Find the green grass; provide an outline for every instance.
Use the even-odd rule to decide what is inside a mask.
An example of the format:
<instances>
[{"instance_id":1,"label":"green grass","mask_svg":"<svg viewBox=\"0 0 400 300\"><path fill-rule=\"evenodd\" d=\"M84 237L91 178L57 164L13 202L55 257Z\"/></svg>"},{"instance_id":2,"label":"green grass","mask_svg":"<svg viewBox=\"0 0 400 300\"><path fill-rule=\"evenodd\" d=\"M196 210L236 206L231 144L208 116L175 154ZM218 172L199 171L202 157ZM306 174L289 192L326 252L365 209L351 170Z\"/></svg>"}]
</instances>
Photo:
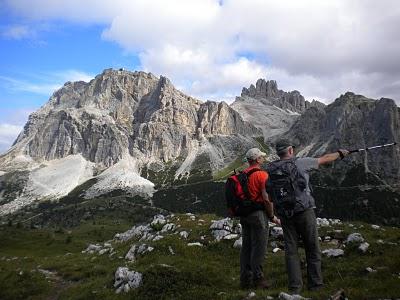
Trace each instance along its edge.
<instances>
[{"instance_id":1,"label":"green grass","mask_svg":"<svg viewBox=\"0 0 400 300\"><path fill-rule=\"evenodd\" d=\"M31 229L5 225L0 228L0 299L192 299L243 299L250 291L239 289L239 250L232 247L233 241L215 242L209 229L211 220L219 218L213 214L198 215L195 222L185 215L176 215L171 221L179 226L178 232L184 230L190 232L187 240L182 239L176 234L165 235L164 239L154 242L145 242L155 247L154 251L141 256L133 263L127 262L123 257L135 240L124 243L112 243L117 254L113 256L81 253L89 243L103 242L112 238L115 233L124 231L134 225L124 218L118 222L111 218L96 219L95 225L91 220L81 222L79 226L67 229ZM353 232L360 232L371 246L366 254L361 254L356 247L349 246L345 248L345 256L337 259L323 257L323 271L326 289L316 292L305 291L302 295L316 299L326 299L340 288L344 288L349 299L365 299L394 298L400 296L400 261L398 248L400 243L400 229L391 227L375 230L365 223L355 222L352 228L347 223L330 228L320 227L320 235L344 237ZM273 282L273 286L269 291L254 290L257 296L252 299L264 299L269 295L275 297L282 291L286 291L287 282L283 251L273 254L269 245L264 267L266 276ZM143 285L137 289L126 294L115 295L113 285L114 273L117 267L126 265L130 269L143 273ZM38 270L38 268L57 272L56 278L47 279ZM188 242L202 242L203 247L187 247ZM368 267L376 269L377 273L369 273L364 270ZM323 249L333 247L326 242L321 242ZM386 244L382 245L377 243L378 238L384 240ZM344 230L341 234L335 233L334 229ZM306 270L303 268L304 282L306 282ZM304 251L300 251L300 255L304 260ZM169 246L174 250L174 255L170 253ZM202 223L198 222L201 217Z\"/></svg>"},{"instance_id":2,"label":"green grass","mask_svg":"<svg viewBox=\"0 0 400 300\"><path fill-rule=\"evenodd\" d=\"M260 136L261 137L257 137L254 139L258 142L259 146L258 146L260 150L268 154L269 154L270 150L269 146L264 142L264 137Z\"/></svg>"},{"instance_id":3,"label":"green grass","mask_svg":"<svg viewBox=\"0 0 400 300\"><path fill-rule=\"evenodd\" d=\"M232 174L234 170L238 170L237 171L245 169L247 167L247 163L243 160L245 155L245 153L241 154L243 155L238 156L238 158L224 168L214 173L213 178L214 180L218 181L222 181L227 179ZM258 148L262 151L268 154L270 152L269 148L267 144L265 144L264 139L263 137L257 137L253 139L258 143Z\"/></svg>"},{"instance_id":4,"label":"green grass","mask_svg":"<svg viewBox=\"0 0 400 300\"><path fill-rule=\"evenodd\" d=\"M239 158L241 157L238 158L226 167L218 171L214 174L214 180L223 180L227 179L230 175L232 175L234 170L239 171L239 170L243 170L245 168L246 164L243 160L243 158Z\"/></svg>"}]
</instances>

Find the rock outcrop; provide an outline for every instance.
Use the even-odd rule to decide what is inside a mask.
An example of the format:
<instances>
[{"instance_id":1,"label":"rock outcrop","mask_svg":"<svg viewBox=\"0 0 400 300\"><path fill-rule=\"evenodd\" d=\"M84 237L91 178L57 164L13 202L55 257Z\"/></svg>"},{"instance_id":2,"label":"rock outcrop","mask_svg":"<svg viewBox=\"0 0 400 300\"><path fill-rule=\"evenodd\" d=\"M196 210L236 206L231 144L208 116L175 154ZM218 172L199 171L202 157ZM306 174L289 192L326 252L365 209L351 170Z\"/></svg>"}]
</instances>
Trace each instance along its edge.
<instances>
[{"instance_id":1,"label":"rock outcrop","mask_svg":"<svg viewBox=\"0 0 400 300\"><path fill-rule=\"evenodd\" d=\"M288 130L298 117L311 107L324 107L324 104L315 100L311 102L305 100L303 96L297 91L286 92L279 90L276 81L272 80L266 81L263 79L258 79L256 86L252 85L248 88L243 88L241 96L236 98L235 102L231 106L240 113L244 120L245 120L262 130L264 138L268 139L276 135L281 134Z\"/></svg>"},{"instance_id":2,"label":"rock outcrop","mask_svg":"<svg viewBox=\"0 0 400 300\"><path fill-rule=\"evenodd\" d=\"M315 100L311 103L302 96L299 91L295 90L290 92L286 92L279 90L276 81L274 80L265 81L264 79L257 79L256 86L252 85L248 88L243 88L242 90L241 97L248 97L258 99L268 99L271 103L271 104L288 111L300 113L300 114L306 111L309 107L317 105L323 105L322 103Z\"/></svg>"}]
</instances>

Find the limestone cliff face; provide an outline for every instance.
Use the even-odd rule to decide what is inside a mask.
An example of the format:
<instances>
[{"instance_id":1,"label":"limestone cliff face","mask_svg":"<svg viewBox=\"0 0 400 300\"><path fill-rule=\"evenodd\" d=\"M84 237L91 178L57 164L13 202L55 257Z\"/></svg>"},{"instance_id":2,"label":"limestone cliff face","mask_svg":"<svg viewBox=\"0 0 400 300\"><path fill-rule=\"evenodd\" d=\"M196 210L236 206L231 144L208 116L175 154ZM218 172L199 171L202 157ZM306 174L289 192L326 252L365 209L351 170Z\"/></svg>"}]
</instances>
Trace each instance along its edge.
<instances>
[{"instance_id":1,"label":"limestone cliff face","mask_svg":"<svg viewBox=\"0 0 400 300\"><path fill-rule=\"evenodd\" d=\"M299 118L285 135L293 140L300 146L300 155L318 156L331 151L335 151L340 148L357 149L375 145L400 141L400 114L399 109L393 100L384 98L377 100L369 99L363 96L348 92L338 98L331 104L324 108L314 107L308 110ZM400 147L389 147L378 150L372 150L367 153L357 153L350 156L346 161L365 165L365 170L378 174L389 181L396 182L400 176ZM340 165L344 168L351 166L351 163Z\"/></svg>"},{"instance_id":2,"label":"limestone cliff face","mask_svg":"<svg viewBox=\"0 0 400 300\"><path fill-rule=\"evenodd\" d=\"M256 130L254 126L249 123L245 123L240 116L240 114L232 109L229 105L224 102L217 103L208 101L208 102L202 104L198 112L199 121L198 122L198 128L201 129L202 133L206 135L220 134L225 135L235 134L250 135L248 136L260 135L260 131Z\"/></svg>"},{"instance_id":3,"label":"limestone cliff face","mask_svg":"<svg viewBox=\"0 0 400 300\"><path fill-rule=\"evenodd\" d=\"M166 77L156 78L152 73L120 71L108 69L88 83L82 82L67 83L59 90L54 93L47 104L31 115L22 132L9 152L0 158L0 165L4 165L18 155L23 154L37 161L58 159L73 154L81 154L85 159L105 167L109 167L119 161L126 154L136 157L154 161L167 162L186 155L190 151L194 141L201 141L215 135L244 135L248 136L262 135L254 126L243 121L239 114L225 103L203 102L186 95L176 89ZM248 144L247 139L242 140Z\"/></svg>"}]
</instances>

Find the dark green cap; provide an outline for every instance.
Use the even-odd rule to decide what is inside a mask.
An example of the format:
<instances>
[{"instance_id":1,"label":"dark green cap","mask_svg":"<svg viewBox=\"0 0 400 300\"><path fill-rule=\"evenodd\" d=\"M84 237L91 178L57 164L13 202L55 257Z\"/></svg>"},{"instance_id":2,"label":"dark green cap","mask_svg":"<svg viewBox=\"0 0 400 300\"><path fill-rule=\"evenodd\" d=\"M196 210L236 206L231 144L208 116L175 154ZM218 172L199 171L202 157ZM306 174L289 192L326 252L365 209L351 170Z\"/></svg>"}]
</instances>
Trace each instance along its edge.
<instances>
[{"instance_id":1,"label":"dark green cap","mask_svg":"<svg viewBox=\"0 0 400 300\"><path fill-rule=\"evenodd\" d=\"M276 142L275 149L278 154L287 148L291 146L294 148L296 148L295 147L293 143L287 139L280 139Z\"/></svg>"}]
</instances>

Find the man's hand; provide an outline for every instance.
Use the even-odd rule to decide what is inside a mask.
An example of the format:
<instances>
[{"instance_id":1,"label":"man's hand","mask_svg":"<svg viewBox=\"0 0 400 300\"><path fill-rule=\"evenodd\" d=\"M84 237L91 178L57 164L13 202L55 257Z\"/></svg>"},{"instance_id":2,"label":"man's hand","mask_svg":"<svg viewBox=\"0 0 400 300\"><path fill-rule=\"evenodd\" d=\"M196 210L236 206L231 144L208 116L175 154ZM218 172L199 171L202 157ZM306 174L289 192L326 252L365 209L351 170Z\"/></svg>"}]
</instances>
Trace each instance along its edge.
<instances>
[{"instance_id":1,"label":"man's hand","mask_svg":"<svg viewBox=\"0 0 400 300\"><path fill-rule=\"evenodd\" d=\"M274 216L271 221L277 225L281 226L281 222L279 218L277 218L274 214Z\"/></svg>"},{"instance_id":2,"label":"man's hand","mask_svg":"<svg viewBox=\"0 0 400 300\"><path fill-rule=\"evenodd\" d=\"M343 158L349 155L349 151L345 149L339 149L338 152L341 158Z\"/></svg>"}]
</instances>

